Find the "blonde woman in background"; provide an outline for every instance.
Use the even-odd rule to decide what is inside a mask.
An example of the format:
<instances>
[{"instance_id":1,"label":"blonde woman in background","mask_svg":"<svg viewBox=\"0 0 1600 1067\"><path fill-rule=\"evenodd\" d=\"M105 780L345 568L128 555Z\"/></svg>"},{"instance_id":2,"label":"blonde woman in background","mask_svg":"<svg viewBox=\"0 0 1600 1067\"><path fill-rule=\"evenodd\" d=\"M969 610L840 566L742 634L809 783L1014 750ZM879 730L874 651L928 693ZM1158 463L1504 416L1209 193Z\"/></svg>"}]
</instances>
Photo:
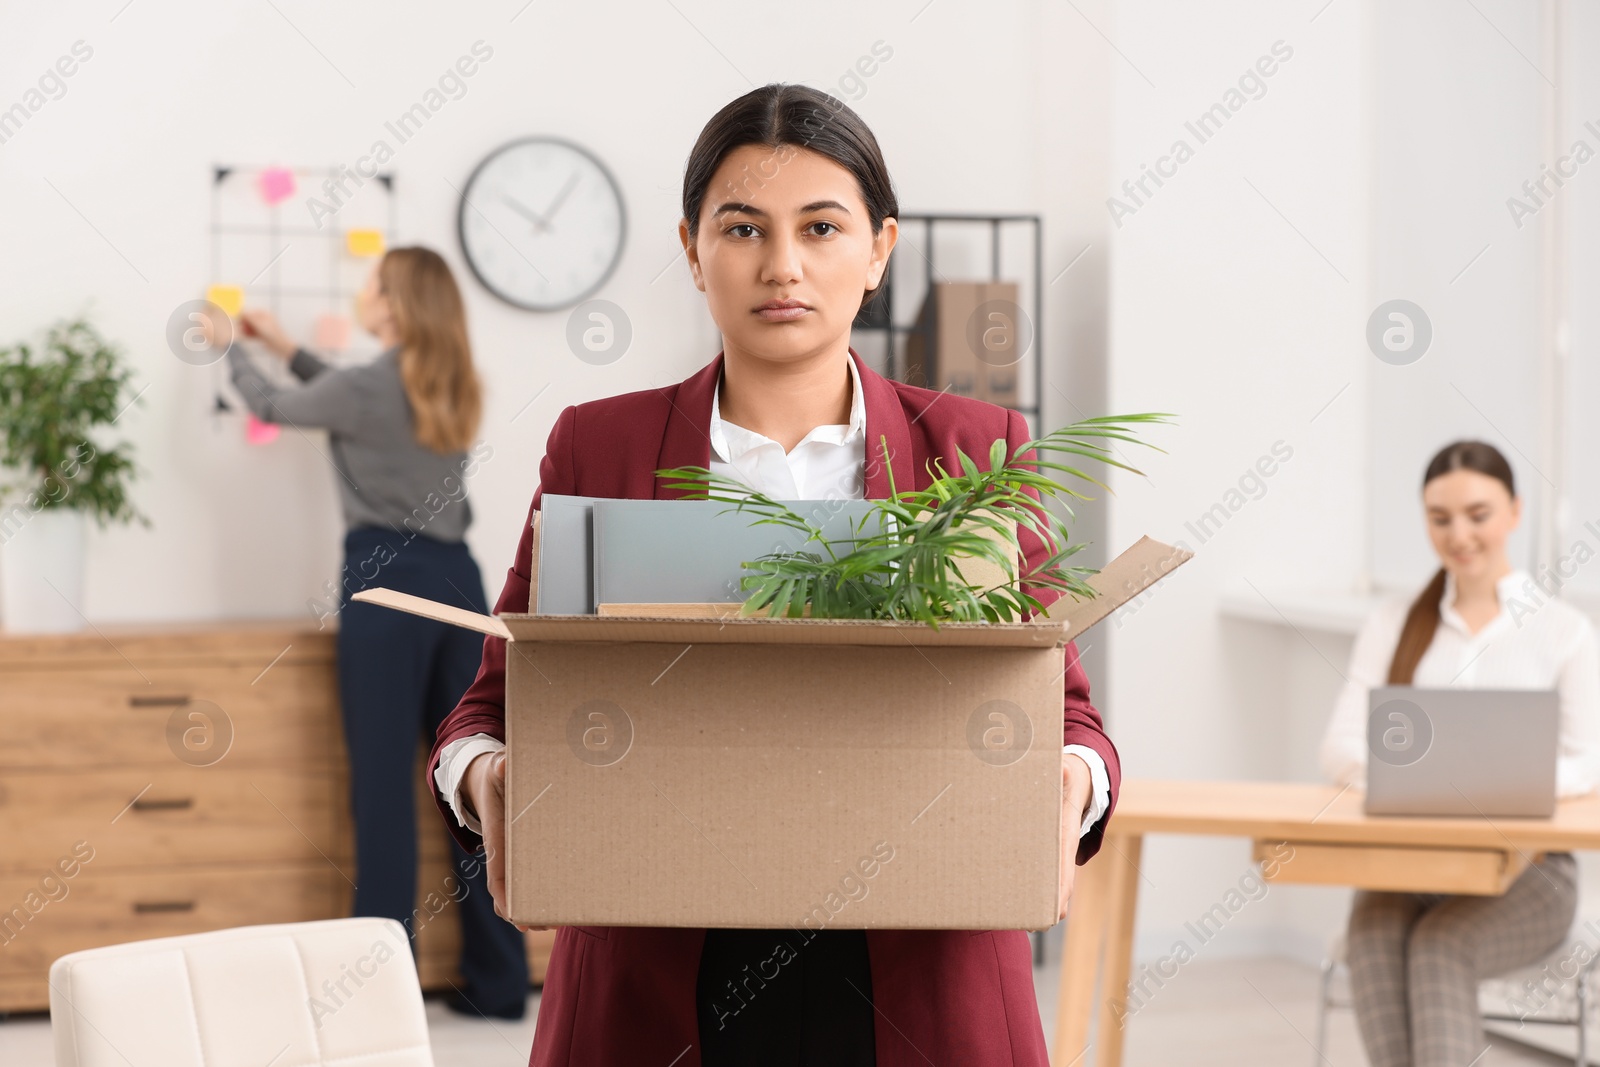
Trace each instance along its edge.
<instances>
[{"instance_id":1,"label":"blonde woman in background","mask_svg":"<svg viewBox=\"0 0 1600 1067\"><path fill-rule=\"evenodd\" d=\"M239 315L244 331L286 364L300 384L283 386L262 374L239 343L227 350L233 380L248 409L265 422L326 430L346 527L339 609L338 657L342 715L350 762L357 863L354 914L394 918L411 933L435 911L417 921L416 763L419 740L429 738L473 681L480 661L483 638L470 631L348 600L352 592L378 585L487 613L480 572L462 538L473 517L465 484L491 450L473 445L481 412L481 387L473 365L460 291L445 260L427 248L391 249L373 269L356 299L359 325L380 342L384 352L365 365L334 369L293 342L268 311L246 309ZM462 929L461 985L450 999L451 1007L468 1014L519 1019L525 1012L529 976L522 933L496 916L482 863L451 841L455 878L426 890L459 911Z\"/></svg>"},{"instance_id":2,"label":"blonde woman in background","mask_svg":"<svg viewBox=\"0 0 1600 1067\"><path fill-rule=\"evenodd\" d=\"M1557 793L1564 798L1591 792L1600 780L1600 643L1590 619L1567 602L1551 599L1507 559L1506 544L1522 513L1510 467L1500 452L1484 442L1458 441L1437 452L1426 469L1422 495L1429 535L1442 566L1414 602L1395 601L1373 612L1356 639L1347 677L1321 747L1322 768L1334 782L1365 788L1369 692L1381 685L1559 690L1560 718ZM1480 980L1536 961L1562 943L1573 920L1578 894L1576 863L1571 853L1546 853L1498 897L1358 891L1348 925L1348 960L1355 1013L1371 1067L1465 1067L1485 1050L1476 990ZM1508 714L1505 730L1518 729Z\"/></svg>"}]
</instances>

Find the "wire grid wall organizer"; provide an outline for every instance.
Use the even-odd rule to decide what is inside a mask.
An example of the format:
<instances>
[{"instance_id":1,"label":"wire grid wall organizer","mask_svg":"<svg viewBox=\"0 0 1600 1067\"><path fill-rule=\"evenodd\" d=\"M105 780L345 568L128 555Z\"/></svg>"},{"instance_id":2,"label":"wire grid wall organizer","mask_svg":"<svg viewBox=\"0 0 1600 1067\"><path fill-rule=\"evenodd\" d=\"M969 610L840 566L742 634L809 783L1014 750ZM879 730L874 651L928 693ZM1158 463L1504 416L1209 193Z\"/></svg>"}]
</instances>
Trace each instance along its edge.
<instances>
[{"instance_id":1,"label":"wire grid wall organizer","mask_svg":"<svg viewBox=\"0 0 1600 1067\"><path fill-rule=\"evenodd\" d=\"M376 344L351 326L346 327L347 342L337 346L315 344L318 321L332 316L354 323L353 301L375 259L349 253L346 236L353 230L374 230L383 234L383 247L393 247L397 236L397 205L392 171L361 178L345 167L319 167L213 164L210 194L208 285L241 287L245 306L270 309L291 337L308 339L306 346L324 357L377 354ZM273 200L262 193L263 175L285 171L293 175L292 191ZM224 391L225 367L221 361L213 365L213 415L234 410ZM328 190L324 182L341 183L343 188ZM312 200L321 202L314 214Z\"/></svg>"},{"instance_id":2,"label":"wire grid wall organizer","mask_svg":"<svg viewBox=\"0 0 1600 1067\"><path fill-rule=\"evenodd\" d=\"M1036 432L1040 418L1043 388L1042 327L1043 283L1042 216L1035 214L951 214L899 214L900 236L880 298L859 313L853 325L857 337L879 335L876 355L880 370L894 380L907 381L906 346L912 336L921 334L924 344L932 345L929 326L917 317L934 283L946 281L1016 281L1020 310L1032 317L1030 344L1019 356L1020 362L1031 363L1031 373L1019 373L1019 394L1014 409L1027 417ZM929 385L926 381L912 381L908 384ZM987 241L987 255L980 247Z\"/></svg>"}]
</instances>

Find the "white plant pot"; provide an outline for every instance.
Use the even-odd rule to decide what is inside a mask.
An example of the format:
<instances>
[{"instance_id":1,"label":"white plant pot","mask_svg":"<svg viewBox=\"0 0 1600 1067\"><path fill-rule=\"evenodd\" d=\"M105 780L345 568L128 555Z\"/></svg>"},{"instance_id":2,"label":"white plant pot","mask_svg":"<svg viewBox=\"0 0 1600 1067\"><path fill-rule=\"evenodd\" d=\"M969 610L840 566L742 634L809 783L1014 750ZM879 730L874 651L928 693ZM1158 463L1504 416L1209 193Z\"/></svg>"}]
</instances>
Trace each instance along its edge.
<instances>
[{"instance_id":1,"label":"white plant pot","mask_svg":"<svg viewBox=\"0 0 1600 1067\"><path fill-rule=\"evenodd\" d=\"M13 633L61 633L84 629L84 592L86 519L82 512L67 508L48 508L33 513L26 504L0 509L0 628Z\"/></svg>"}]
</instances>

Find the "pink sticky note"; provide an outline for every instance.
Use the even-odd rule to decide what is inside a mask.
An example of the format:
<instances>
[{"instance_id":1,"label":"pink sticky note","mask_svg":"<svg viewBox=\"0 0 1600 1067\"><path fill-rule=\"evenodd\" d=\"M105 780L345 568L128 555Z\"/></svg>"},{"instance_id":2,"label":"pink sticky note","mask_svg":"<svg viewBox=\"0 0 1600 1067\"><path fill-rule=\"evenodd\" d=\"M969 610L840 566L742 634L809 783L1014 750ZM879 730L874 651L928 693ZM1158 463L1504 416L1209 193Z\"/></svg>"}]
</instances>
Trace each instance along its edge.
<instances>
[{"instance_id":1,"label":"pink sticky note","mask_svg":"<svg viewBox=\"0 0 1600 1067\"><path fill-rule=\"evenodd\" d=\"M344 315L330 313L319 316L315 325L314 342L320 348L332 351L342 351L348 346L350 337L350 321Z\"/></svg>"},{"instance_id":2,"label":"pink sticky note","mask_svg":"<svg viewBox=\"0 0 1600 1067\"><path fill-rule=\"evenodd\" d=\"M259 178L261 195L267 204L274 205L292 196L297 188L293 172L289 168L271 167L262 171Z\"/></svg>"},{"instance_id":3,"label":"pink sticky note","mask_svg":"<svg viewBox=\"0 0 1600 1067\"><path fill-rule=\"evenodd\" d=\"M246 433L247 444L256 445L263 445L268 444L278 438L281 428L276 424L263 422L253 414L247 414Z\"/></svg>"}]
</instances>

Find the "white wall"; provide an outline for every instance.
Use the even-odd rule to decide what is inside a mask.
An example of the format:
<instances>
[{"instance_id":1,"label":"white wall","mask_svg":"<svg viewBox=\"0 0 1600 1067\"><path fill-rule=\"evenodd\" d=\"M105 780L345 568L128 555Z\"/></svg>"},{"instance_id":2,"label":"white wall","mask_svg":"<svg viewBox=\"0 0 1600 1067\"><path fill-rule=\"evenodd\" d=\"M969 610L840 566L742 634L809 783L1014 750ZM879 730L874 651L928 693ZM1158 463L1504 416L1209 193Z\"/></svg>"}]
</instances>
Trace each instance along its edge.
<instances>
[{"instance_id":1,"label":"white wall","mask_svg":"<svg viewBox=\"0 0 1600 1067\"><path fill-rule=\"evenodd\" d=\"M1564 458L1573 491L1566 527L1559 543L1560 553L1576 555L1574 544L1581 539L1591 551L1600 550L1600 540L1587 527L1591 522L1600 528L1600 467L1591 460L1600 448L1600 436L1589 399L1600 394L1600 301L1594 298L1600 287L1600 247L1586 236L1600 232L1600 105L1600 69L1592 61L1596 41L1600 43L1600 9L1594 5L1570 4L1565 68L1570 95L1565 107L1565 125L1557 137L1561 156L1567 156L1579 140L1594 154L1558 192L1559 200L1552 205L1563 212L1568 273L1564 300L1570 322L1567 406L1568 448ZM1586 565L1573 576L1573 588L1585 590L1592 608L1600 591L1600 568ZM1561 159L1543 161L1553 166Z\"/></svg>"},{"instance_id":2,"label":"white wall","mask_svg":"<svg viewBox=\"0 0 1600 1067\"><path fill-rule=\"evenodd\" d=\"M1221 621L1216 603L1224 587L1246 579L1264 590L1282 584L1352 585L1362 562L1366 499L1363 457L1368 362L1361 332L1370 302L1368 81L1370 6L1360 2L1291 6L1262 2L1186 5L1126 0L1105 32L1125 58L1113 58L1113 188L1157 163L1180 137L1195 151L1115 232L1112 261L1110 411L1175 411L1180 424L1151 435L1169 454L1141 454L1147 479L1117 475L1110 541L1123 545L1143 533L1188 545L1197 557L1113 625L1109 682L1124 768L1139 778L1309 778L1306 724L1292 720L1283 695L1304 680L1288 675L1281 634L1263 627ZM1155 838L1147 842L1139 913L1141 957L1167 953L1186 934L1182 924L1206 911L1248 872L1245 842ZM1314 925L1295 921L1296 894L1275 889L1237 914L1203 952L1314 951ZM1280 40L1293 52L1277 66L1259 99L1248 99L1204 144L1187 128ZM1251 477L1262 458L1270 477Z\"/></svg>"},{"instance_id":3,"label":"white wall","mask_svg":"<svg viewBox=\"0 0 1600 1067\"><path fill-rule=\"evenodd\" d=\"M208 417L214 370L180 363L163 341L168 314L207 283L207 202L211 163L351 164L478 39L495 53L396 157L400 240L434 246L456 266L490 400L482 434L495 453L471 485L477 522L469 537L494 597L520 530L550 424L566 404L682 379L716 354L718 339L682 260L675 234L683 164L698 130L721 104L767 80L802 81L841 93L840 78L881 39L894 52L851 101L880 137L906 210L1041 211L1050 217L1047 271L1065 266L1073 219L1099 192L1076 178L1078 146L1061 140L1064 129L1104 127L1108 90L1101 65L1064 66L1040 36L1043 4L998 4L974 20L953 5L912 0L870 8L833 1L809 7L802 28L724 0L615 6L503 3L446 8L430 5L319 5L289 0L275 6L103 4L38 9L0 41L1 107L16 101L34 78L81 38L94 53L0 152L0 217L0 344L31 336L57 318L88 309L104 333L126 347L145 395L120 422L143 470L133 497L154 524L93 534L84 612L97 622L297 615L337 570L340 527L333 477L317 442L288 434L267 448L246 447L238 422ZM620 179L630 220L623 263L600 295L623 306L635 328L631 350L616 364L592 368L567 352L564 314L530 314L499 303L468 276L455 238L456 191L481 157L504 141L537 132L567 136L593 149ZM1046 312L1054 359L1095 310L1068 303L1080 282L1093 291L1094 263L1080 263L1050 294L1076 318ZM1040 85L1079 106L1082 118L1060 125L1041 113ZM1103 140L1086 151L1103 172Z\"/></svg>"},{"instance_id":4,"label":"white wall","mask_svg":"<svg viewBox=\"0 0 1600 1067\"><path fill-rule=\"evenodd\" d=\"M1375 62L1376 93L1381 105L1374 115L1376 199L1373 212L1375 303L1401 297L1420 306L1432 322L1433 344L1418 362L1396 367L1372 360L1371 475L1373 578L1381 586L1416 589L1439 565L1422 525L1421 476L1434 452L1460 437L1486 440L1501 450L1513 466L1525 513L1509 547L1515 564L1530 567L1540 505L1559 475L1543 437L1548 413L1540 404L1547 387L1541 368L1542 215L1515 226L1505 204L1527 178L1537 177L1544 152L1541 104L1547 85L1540 70L1542 4L1492 3L1478 11L1442 0L1376 7Z\"/></svg>"},{"instance_id":5,"label":"white wall","mask_svg":"<svg viewBox=\"0 0 1600 1067\"><path fill-rule=\"evenodd\" d=\"M1042 401L1046 429L1107 411L1107 335L1112 226L1103 206L1111 166L1111 67L1116 58L1095 29L1113 19L1111 0L1062 5L1040 0L1032 56L1037 83L1028 118L1037 148L1034 166L1040 203L1045 216L1045 319L1041 335L1047 359ZM1074 533L1088 545L1081 555L1086 566L1100 566L1126 546L1109 541L1109 518L1116 501L1079 508ZM1085 641L1079 649L1096 701L1114 731L1114 699L1107 674L1108 641Z\"/></svg>"}]
</instances>

